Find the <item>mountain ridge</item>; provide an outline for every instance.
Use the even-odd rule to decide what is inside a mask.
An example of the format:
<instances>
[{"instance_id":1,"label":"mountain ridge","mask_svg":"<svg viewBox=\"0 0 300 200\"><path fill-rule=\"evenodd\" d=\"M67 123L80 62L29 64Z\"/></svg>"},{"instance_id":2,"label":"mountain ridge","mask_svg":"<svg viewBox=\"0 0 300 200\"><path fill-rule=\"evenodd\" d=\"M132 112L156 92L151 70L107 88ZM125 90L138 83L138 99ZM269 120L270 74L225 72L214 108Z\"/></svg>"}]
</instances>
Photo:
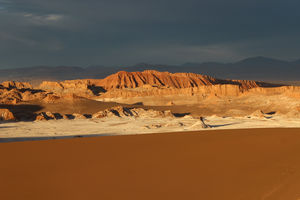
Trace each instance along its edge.
<instances>
[{"instance_id":1,"label":"mountain ridge","mask_svg":"<svg viewBox=\"0 0 300 200\"><path fill-rule=\"evenodd\" d=\"M188 72L207 75L219 78L234 79L242 79L264 81L300 81L300 77L298 75L300 72L300 60L291 61L287 61L260 56L247 58L233 63L206 62L200 63L187 63L180 65L163 65L142 63L130 66L118 67L90 66L85 68L76 66L58 66L54 67L46 66L40 66L24 68L6 69L0 69L0 81L5 81L9 80L22 81L49 80L59 80L90 79L97 79L104 78L109 75L121 71L128 71L130 72L148 70L146 69L162 71L168 71L173 73L180 72Z\"/></svg>"}]
</instances>

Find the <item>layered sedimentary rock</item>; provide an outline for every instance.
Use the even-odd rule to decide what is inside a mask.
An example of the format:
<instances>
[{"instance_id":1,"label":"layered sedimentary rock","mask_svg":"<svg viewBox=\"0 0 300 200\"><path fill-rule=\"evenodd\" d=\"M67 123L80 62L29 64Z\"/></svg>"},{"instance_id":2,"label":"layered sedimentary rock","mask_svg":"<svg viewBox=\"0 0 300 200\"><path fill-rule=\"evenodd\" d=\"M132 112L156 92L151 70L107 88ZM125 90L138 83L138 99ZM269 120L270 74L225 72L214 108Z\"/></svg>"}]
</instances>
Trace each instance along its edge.
<instances>
[{"instance_id":1,"label":"layered sedimentary rock","mask_svg":"<svg viewBox=\"0 0 300 200\"><path fill-rule=\"evenodd\" d=\"M178 89L172 88L150 88L144 89L146 88L124 89L114 89L110 90L102 95L101 95L99 99L120 98L127 98L149 96L160 96L173 95L188 96L192 96L196 95L204 97L204 98L213 96L224 97L224 96L237 97L243 95L259 94L260 95L283 95L294 98L300 98L300 87L294 86L290 86L272 87L268 88L264 87L257 87L246 90L237 85L224 84L226 85L217 85L203 86L191 88L182 88Z\"/></svg>"},{"instance_id":2,"label":"layered sedimentary rock","mask_svg":"<svg viewBox=\"0 0 300 200\"><path fill-rule=\"evenodd\" d=\"M144 89L146 88L124 89L112 89L100 96L100 98L130 98L135 97L156 96L176 95L183 96L189 96L200 95L204 97L207 97L212 95L219 96L238 96L244 92L238 85L232 85L226 84L224 85L213 85L196 87L188 88L155 88L155 87Z\"/></svg>"},{"instance_id":3,"label":"layered sedimentary rock","mask_svg":"<svg viewBox=\"0 0 300 200\"><path fill-rule=\"evenodd\" d=\"M74 80L59 82L54 82L44 81L39 87L40 89L60 95L69 94L75 94L82 97L91 98L98 96L102 98L108 98L121 97L128 98L138 96L153 96L178 94L187 95L193 95L196 93L211 94L215 93L218 95L237 95L253 88L271 86L267 83L243 80L226 80L216 79L212 77L193 73L178 73L160 72L152 70L147 70L142 72L129 72L121 71L115 74L113 74L103 79Z\"/></svg>"},{"instance_id":4,"label":"layered sedimentary rock","mask_svg":"<svg viewBox=\"0 0 300 200\"><path fill-rule=\"evenodd\" d=\"M242 80L228 80L216 79L212 77L193 73L178 73L160 72L152 70L148 70L141 72L126 72L122 71L111 75L103 79L73 80L60 82L50 81L44 81L37 89L33 89L29 83L9 82L5 82L0 85L0 103L15 104L24 101L28 101L39 100L45 103L51 103L63 100L73 100L80 97L95 99L126 98L152 96L181 95L188 96L201 96L204 98L211 97L238 96L246 94L256 93L269 95L270 94L284 94L291 97L300 97L300 91L299 87L285 86L281 87L261 82Z\"/></svg>"},{"instance_id":5,"label":"layered sedimentary rock","mask_svg":"<svg viewBox=\"0 0 300 200\"><path fill-rule=\"evenodd\" d=\"M142 87L146 85L150 85L156 87L174 88L178 89L187 88L193 88L203 86L209 86L219 84L226 84L237 85L244 89L248 89L264 85L266 83L257 82L253 81L233 80L226 80L216 79L209 76L191 73L177 73L161 72L153 70L148 70L141 72L129 72L121 71L115 74L109 76L104 79L100 80L91 80L91 83L102 87L107 90L114 89L135 88Z\"/></svg>"},{"instance_id":6,"label":"layered sedimentary rock","mask_svg":"<svg viewBox=\"0 0 300 200\"><path fill-rule=\"evenodd\" d=\"M262 87L252 88L252 89L247 91L246 94L256 94L273 95L278 95L283 94L287 96L296 98L300 98L300 87L298 86L282 86L280 87L274 87L266 88Z\"/></svg>"},{"instance_id":7,"label":"layered sedimentary rock","mask_svg":"<svg viewBox=\"0 0 300 200\"><path fill-rule=\"evenodd\" d=\"M115 74L109 76L104 79L97 82L97 84L103 87L107 90L115 88L120 88L118 89L127 88L135 88L140 87L147 84L160 87L175 88L183 88L196 87L202 85L213 85L218 81L212 77L189 73L178 73L174 74L167 72L161 72L150 70L140 72L129 72L121 71Z\"/></svg>"},{"instance_id":8,"label":"layered sedimentary rock","mask_svg":"<svg viewBox=\"0 0 300 200\"><path fill-rule=\"evenodd\" d=\"M191 73L178 73L160 72L152 70L148 70L141 72L126 72L122 71L107 77L107 78L100 80L90 80L90 83L102 87L108 91L101 95L99 99L120 98L127 98L149 96L181 95L191 96L198 95L205 97L216 96L224 97L222 96L238 96L246 94L255 93L271 95L276 94L284 94L291 97L300 97L300 87L290 86L282 86L260 82L245 80L226 80L218 79L208 76Z\"/></svg>"}]
</instances>

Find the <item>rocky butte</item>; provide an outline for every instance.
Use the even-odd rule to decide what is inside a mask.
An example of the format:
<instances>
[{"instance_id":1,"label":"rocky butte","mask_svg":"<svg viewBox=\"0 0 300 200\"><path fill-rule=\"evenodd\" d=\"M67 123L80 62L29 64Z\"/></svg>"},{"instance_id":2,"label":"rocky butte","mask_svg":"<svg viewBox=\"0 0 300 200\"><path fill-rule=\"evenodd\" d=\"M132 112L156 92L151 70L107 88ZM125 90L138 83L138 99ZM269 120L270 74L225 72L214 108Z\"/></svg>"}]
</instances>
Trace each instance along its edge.
<instances>
[{"instance_id":1,"label":"rocky butte","mask_svg":"<svg viewBox=\"0 0 300 200\"><path fill-rule=\"evenodd\" d=\"M110 91L130 91L128 89L140 89L141 95L146 95L143 91L147 90L151 96L156 90L160 94L172 94L177 91L180 92L180 89L190 89L186 91L190 91L192 89L208 87L226 85L225 87L220 87L230 91L230 86L239 92L241 92L258 87L269 87L274 85L262 82L243 80L228 80L216 79L209 76L191 73L177 73L161 72L153 70L146 70L142 72L129 72L121 71L115 74L113 74L103 79L67 80L69 81L57 82L45 81L38 87L40 89L58 94L71 93L85 97L89 97L106 94L108 97ZM134 90L135 92L139 92L139 90ZM164 92L159 91L164 89ZM126 96L124 93L120 93L120 95L124 94Z\"/></svg>"},{"instance_id":2,"label":"rocky butte","mask_svg":"<svg viewBox=\"0 0 300 200\"><path fill-rule=\"evenodd\" d=\"M209 76L191 73L177 73L161 72L153 70L146 70L142 72L129 72L121 71L115 74L109 76L104 79L100 80L91 80L91 83L102 87L107 90L113 89L136 88L141 87L145 85L149 85L158 87L171 88L181 89L182 88L190 88L204 86L208 86L220 84L227 84L238 85L243 88L247 89L259 86L263 86L265 83L258 82L252 81L228 80L215 79L215 78Z\"/></svg>"}]
</instances>

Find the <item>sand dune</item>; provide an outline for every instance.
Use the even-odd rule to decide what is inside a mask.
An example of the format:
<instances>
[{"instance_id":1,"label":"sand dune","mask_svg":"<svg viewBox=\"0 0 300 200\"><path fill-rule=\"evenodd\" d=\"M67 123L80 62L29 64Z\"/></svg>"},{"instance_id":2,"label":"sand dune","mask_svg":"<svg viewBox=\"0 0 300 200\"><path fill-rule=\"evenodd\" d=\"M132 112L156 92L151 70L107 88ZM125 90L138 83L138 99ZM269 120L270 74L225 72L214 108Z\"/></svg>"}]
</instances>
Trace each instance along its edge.
<instances>
[{"instance_id":1,"label":"sand dune","mask_svg":"<svg viewBox=\"0 0 300 200\"><path fill-rule=\"evenodd\" d=\"M14 199L42 200L65 199L131 199L178 199L235 200L239 199L248 200L260 199L273 200L298 200L300 196L300 129L254 129L250 130L229 130L143 135L72 139L32 142L0 143L1 160L0 171L0 185L1 199L9 200Z\"/></svg>"}]
</instances>

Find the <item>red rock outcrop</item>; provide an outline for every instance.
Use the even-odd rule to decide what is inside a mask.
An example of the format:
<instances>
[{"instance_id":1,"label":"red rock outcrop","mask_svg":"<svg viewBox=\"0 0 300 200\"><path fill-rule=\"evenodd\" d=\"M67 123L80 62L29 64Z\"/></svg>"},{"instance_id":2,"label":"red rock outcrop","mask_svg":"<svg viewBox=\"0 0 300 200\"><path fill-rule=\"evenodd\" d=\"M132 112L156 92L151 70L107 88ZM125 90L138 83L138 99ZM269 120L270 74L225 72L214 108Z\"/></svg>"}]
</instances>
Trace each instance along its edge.
<instances>
[{"instance_id":1,"label":"red rock outcrop","mask_svg":"<svg viewBox=\"0 0 300 200\"><path fill-rule=\"evenodd\" d=\"M93 83L95 85L100 86L107 90L114 89L133 88L142 87L145 85L150 85L156 87L175 88L179 89L186 88L191 88L203 86L207 86L219 84L226 84L239 85L241 88L246 89L257 87L263 84L254 81L232 80L226 80L216 79L209 76L191 73L177 73L161 72L153 70L146 70L142 72L129 72L121 71L115 74L109 76L104 79L100 80L90 80L90 83Z\"/></svg>"},{"instance_id":2,"label":"red rock outcrop","mask_svg":"<svg viewBox=\"0 0 300 200\"><path fill-rule=\"evenodd\" d=\"M140 87L147 84L161 87L182 88L196 87L202 85L211 85L216 83L216 79L212 78L212 77L189 73L177 73L173 74L168 72L160 72L152 70L148 70L141 72L129 72L121 71L115 74L109 76L104 79L99 81L97 84L107 90L115 88L133 88Z\"/></svg>"},{"instance_id":3,"label":"red rock outcrop","mask_svg":"<svg viewBox=\"0 0 300 200\"><path fill-rule=\"evenodd\" d=\"M24 101L32 101L37 100L46 103L52 103L64 100L74 100L78 97L95 99L98 95L101 98L124 98L148 96L175 95L186 95L191 96L195 95L212 96L238 96L247 92L274 93L274 92L285 93L290 96L300 96L296 91L299 89L287 88L283 89L279 87L273 88L263 88L263 87L272 85L261 82L242 80L226 80L216 79L212 77L193 73L177 73L161 72L153 70L146 70L142 72L129 72L121 71L115 74L109 76L104 79L69 80L61 82L45 81L39 86L38 90L34 90L30 84L10 81L11 82L4 82L0 87L0 103L15 104Z\"/></svg>"},{"instance_id":4,"label":"red rock outcrop","mask_svg":"<svg viewBox=\"0 0 300 200\"><path fill-rule=\"evenodd\" d=\"M226 93L234 93L246 91L252 88L255 88L266 85L265 83L243 80L226 80L216 79L209 76L191 73L177 73L161 72L153 70L146 70L142 72L129 72L121 71L115 74L110 75L104 79L67 80L62 82L44 81L39 87L39 89L49 92L54 93L54 95L62 97L66 95L74 94L74 95L87 98L93 98L100 95L109 97L118 95L121 97L125 97L158 95L179 94L183 94L194 95L192 93L216 89L218 93L226 95ZM123 90L121 89L139 89L133 91ZM228 86L218 86L220 85L230 85ZM103 95L107 90L109 92ZM216 88L212 87L216 85Z\"/></svg>"},{"instance_id":5,"label":"red rock outcrop","mask_svg":"<svg viewBox=\"0 0 300 200\"><path fill-rule=\"evenodd\" d=\"M105 93L101 95L99 99L104 98L102 99L109 98L129 98L136 97L155 96L178 95L183 96L181 95L187 96L202 95L200 96L207 97L212 95L217 96L238 96L242 94L243 94L244 90L238 85L234 85L226 84L222 85L218 84L220 85L198 86L200 87L186 88L153 88L145 89L141 88L129 89L115 89L109 90Z\"/></svg>"}]
</instances>

